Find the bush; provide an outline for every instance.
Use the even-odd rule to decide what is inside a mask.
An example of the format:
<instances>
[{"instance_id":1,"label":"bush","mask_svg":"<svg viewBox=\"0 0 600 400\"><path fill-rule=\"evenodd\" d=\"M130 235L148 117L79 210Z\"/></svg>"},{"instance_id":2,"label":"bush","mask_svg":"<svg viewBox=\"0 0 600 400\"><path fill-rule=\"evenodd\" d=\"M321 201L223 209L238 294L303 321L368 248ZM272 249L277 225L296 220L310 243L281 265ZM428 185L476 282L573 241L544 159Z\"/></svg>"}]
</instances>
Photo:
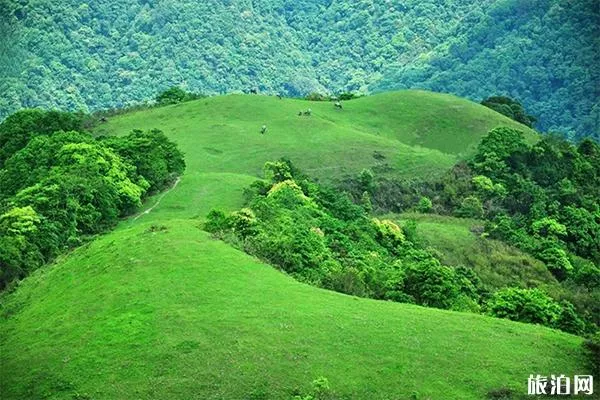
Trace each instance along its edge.
<instances>
[{"instance_id":1,"label":"bush","mask_svg":"<svg viewBox=\"0 0 600 400\"><path fill-rule=\"evenodd\" d=\"M560 315L561 309L560 305L545 293L538 289L523 289L511 287L496 291L486 304L487 313L496 317L509 319L516 321L553 326Z\"/></svg>"},{"instance_id":2,"label":"bush","mask_svg":"<svg viewBox=\"0 0 600 400\"><path fill-rule=\"evenodd\" d=\"M468 196L462 201L460 208L456 211L457 216L465 218L481 218L484 213L483 207L481 202L478 197L472 196Z\"/></svg>"},{"instance_id":3,"label":"bush","mask_svg":"<svg viewBox=\"0 0 600 400\"><path fill-rule=\"evenodd\" d=\"M421 197L417 205L417 211L421 212L422 213L429 213L431 210L433 206L432 201L427 197Z\"/></svg>"},{"instance_id":4,"label":"bush","mask_svg":"<svg viewBox=\"0 0 600 400\"><path fill-rule=\"evenodd\" d=\"M446 309L452 308L459 296L460 290L456 282L456 278L452 268L440 265L436 260L429 260L416 263L410 263L403 268L404 277L403 284L403 292L414 298L416 303L425 306Z\"/></svg>"},{"instance_id":5,"label":"bush","mask_svg":"<svg viewBox=\"0 0 600 400\"><path fill-rule=\"evenodd\" d=\"M566 279L573 271L573 267L566 252L562 249L554 246L543 248L542 252L538 252L538 258L544 262L549 270L550 270L557 279L562 280Z\"/></svg>"},{"instance_id":6,"label":"bush","mask_svg":"<svg viewBox=\"0 0 600 400\"><path fill-rule=\"evenodd\" d=\"M405 243L405 237L401 228L393 222L389 220L380 220L376 218L373 218L373 224L376 229L376 238L379 242L382 245L392 253L398 255L401 251L402 248Z\"/></svg>"},{"instance_id":7,"label":"bush","mask_svg":"<svg viewBox=\"0 0 600 400\"><path fill-rule=\"evenodd\" d=\"M330 99L330 97L326 95L317 92L313 92L305 96L305 100L312 101L329 101Z\"/></svg>"},{"instance_id":8,"label":"bush","mask_svg":"<svg viewBox=\"0 0 600 400\"><path fill-rule=\"evenodd\" d=\"M212 209L208 214L205 222L203 227L207 232L215 234L221 232L225 231L229 227L228 220L226 214L222 211Z\"/></svg>"},{"instance_id":9,"label":"bush","mask_svg":"<svg viewBox=\"0 0 600 400\"><path fill-rule=\"evenodd\" d=\"M239 211L233 212L227 220L228 225L232 228L233 232L243 238L256 234L257 230L257 221L256 217L251 209L247 208L244 208ZM218 218L221 216L213 214L213 218ZM215 220L212 221L216 222Z\"/></svg>"},{"instance_id":10,"label":"bush","mask_svg":"<svg viewBox=\"0 0 600 400\"><path fill-rule=\"evenodd\" d=\"M166 105L175 104L196 99L197 99L203 96L187 92L182 89L178 87L172 87L158 94L155 99L158 105Z\"/></svg>"},{"instance_id":11,"label":"bush","mask_svg":"<svg viewBox=\"0 0 600 400\"><path fill-rule=\"evenodd\" d=\"M585 323L580 319L575 310L574 306L570 303L566 301L561 301L561 310L555 323L554 326L559 329L563 331L578 335L583 334L585 329Z\"/></svg>"}]
</instances>

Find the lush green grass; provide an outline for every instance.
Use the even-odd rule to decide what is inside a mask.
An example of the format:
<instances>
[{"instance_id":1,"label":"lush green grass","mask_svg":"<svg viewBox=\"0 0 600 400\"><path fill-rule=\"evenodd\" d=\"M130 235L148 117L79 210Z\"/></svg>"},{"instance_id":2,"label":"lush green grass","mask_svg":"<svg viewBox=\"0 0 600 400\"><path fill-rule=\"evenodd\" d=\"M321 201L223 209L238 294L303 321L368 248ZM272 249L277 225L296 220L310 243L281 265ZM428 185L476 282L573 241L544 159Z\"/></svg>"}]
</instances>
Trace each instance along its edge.
<instances>
[{"instance_id":1,"label":"lush green grass","mask_svg":"<svg viewBox=\"0 0 600 400\"><path fill-rule=\"evenodd\" d=\"M99 133L122 134L134 128L160 128L176 140L187 155L188 169L175 189L151 198L146 209L158 203L150 213L123 222L114 232L101 237L23 281L16 292L3 298L0 325L0 379L3 399L72 399L78 395L94 399L289 399L296 388L306 394L313 379L325 375L340 399L404 399L416 393L418 399L480 399L490 390L508 386L523 394L530 373L586 373L580 338L541 327L480 316L356 298L304 285L219 241L212 240L198 228L199 219L215 206L228 211L241 206L243 188L260 175L263 162L287 155L302 168L322 179L334 179L377 165L373 151L384 153L390 174L408 175L438 173L471 148L488 128L510 121L480 106L447 96L410 91L346 102L341 113L330 104L252 96L219 97L115 117L99 128ZM469 241L459 225L446 240L456 237L461 246ZM446 146L442 135L456 135L462 146ZM313 108L313 117L297 117L298 110ZM438 106L437 115L406 110L431 109ZM449 103L461 108L439 115ZM263 122L269 126L266 136L258 133ZM148 229L157 224L167 226L165 231ZM472 119L460 115L470 111ZM395 100L398 112L390 108Z\"/></svg>"},{"instance_id":2,"label":"lush green grass","mask_svg":"<svg viewBox=\"0 0 600 400\"><path fill-rule=\"evenodd\" d=\"M449 95L419 91L403 91L376 95L345 102L341 111L334 108L332 102L313 102L264 96L235 95L214 97L112 117L96 129L97 134L124 134L134 129L162 129L185 153L188 167L179 187L161 208L166 217L205 215L214 205L229 210L239 205L241 191L256 177L261 177L264 163L285 156L313 177L329 181L360 173L363 168L370 168L380 175L414 177L440 174L461 158L471 153L481 137L494 127L505 125L521 128L532 141L536 136L533 131L481 105ZM312 117L297 116L298 112L311 108ZM262 124L267 124L267 134L260 135Z\"/></svg>"},{"instance_id":3,"label":"lush green grass","mask_svg":"<svg viewBox=\"0 0 600 400\"><path fill-rule=\"evenodd\" d=\"M493 288L498 288L510 286L539 287L537 286L559 287L558 283L542 262L519 250L500 241L482 238L471 229L479 230L484 226L482 221L429 214L405 213L398 217L402 224L409 220L414 220L417 224L417 234L425 245L435 249L443 263L456 266L463 265L474 269L483 282Z\"/></svg>"},{"instance_id":4,"label":"lush green grass","mask_svg":"<svg viewBox=\"0 0 600 400\"><path fill-rule=\"evenodd\" d=\"M543 328L470 314L457 313L395 303L354 298L301 284L223 243L209 238L192 219L167 221L167 231L149 232L150 222L119 229L74 252L55 267L40 271L25 281L3 308L8 317L0 326L2 363L1 376L5 399L69 398L76 393L96 399L243 399L263 391L265 399L286 399L296 388L307 391L312 380L324 375L340 398L367 399L407 398L416 391L421 399L481 399L488 390L508 386L523 392L529 373L584 373L580 338Z\"/></svg>"}]
</instances>

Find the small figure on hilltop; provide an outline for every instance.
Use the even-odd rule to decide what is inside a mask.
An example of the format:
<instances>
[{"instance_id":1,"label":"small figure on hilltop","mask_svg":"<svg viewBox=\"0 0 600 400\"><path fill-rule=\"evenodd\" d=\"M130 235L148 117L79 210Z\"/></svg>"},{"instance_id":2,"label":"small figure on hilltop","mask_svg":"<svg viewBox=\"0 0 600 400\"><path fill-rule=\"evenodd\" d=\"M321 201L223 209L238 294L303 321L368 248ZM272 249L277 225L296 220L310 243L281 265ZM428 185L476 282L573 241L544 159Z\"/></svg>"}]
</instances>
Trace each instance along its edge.
<instances>
[{"instance_id":1,"label":"small figure on hilltop","mask_svg":"<svg viewBox=\"0 0 600 400\"><path fill-rule=\"evenodd\" d=\"M282 99L282 95L279 93L277 93L276 96L280 101Z\"/></svg>"},{"instance_id":2,"label":"small figure on hilltop","mask_svg":"<svg viewBox=\"0 0 600 400\"><path fill-rule=\"evenodd\" d=\"M267 126L266 125L262 125L261 130L261 134L265 134L267 130Z\"/></svg>"},{"instance_id":3,"label":"small figure on hilltop","mask_svg":"<svg viewBox=\"0 0 600 400\"><path fill-rule=\"evenodd\" d=\"M298 112L298 116L310 116L312 115L312 111L309 107L309 109L305 111L300 111Z\"/></svg>"},{"instance_id":4,"label":"small figure on hilltop","mask_svg":"<svg viewBox=\"0 0 600 400\"><path fill-rule=\"evenodd\" d=\"M337 101L334 103L334 107L337 109L341 109L339 110L343 109L341 102Z\"/></svg>"}]
</instances>

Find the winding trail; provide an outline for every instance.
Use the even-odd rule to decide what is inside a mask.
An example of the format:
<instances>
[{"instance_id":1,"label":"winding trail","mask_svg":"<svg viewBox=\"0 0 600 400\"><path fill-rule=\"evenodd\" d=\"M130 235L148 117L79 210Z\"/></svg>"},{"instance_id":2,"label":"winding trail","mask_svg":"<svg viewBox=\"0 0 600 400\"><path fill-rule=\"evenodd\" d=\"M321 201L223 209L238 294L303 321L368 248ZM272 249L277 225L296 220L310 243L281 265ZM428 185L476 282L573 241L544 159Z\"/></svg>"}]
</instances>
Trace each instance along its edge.
<instances>
[{"instance_id":1,"label":"winding trail","mask_svg":"<svg viewBox=\"0 0 600 400\"><path fill-rule=\"evenodd\" d=\"M149 214L155 207L159 205L162 199L177 186L181 179L182 178L178 177L177 178L172 187L161 195L160 196L156 202L156 203L146 210L142 212L133 218L134 221L146 214Z\"/></svg>"}]
</instances>

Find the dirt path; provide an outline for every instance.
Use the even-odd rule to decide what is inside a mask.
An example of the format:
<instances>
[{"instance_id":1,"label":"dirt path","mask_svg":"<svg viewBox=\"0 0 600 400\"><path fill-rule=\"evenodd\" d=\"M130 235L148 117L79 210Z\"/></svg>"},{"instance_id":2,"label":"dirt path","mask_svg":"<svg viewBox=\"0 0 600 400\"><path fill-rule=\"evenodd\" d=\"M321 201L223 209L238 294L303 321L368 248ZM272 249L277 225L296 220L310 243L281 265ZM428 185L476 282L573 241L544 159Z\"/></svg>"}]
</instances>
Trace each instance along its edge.
<instances>
[{"instance_id":1,"label":"dirt path","mask_svg":"<svg viewBox=\"0 0 600 400\"><path fill-rule=\"evenodd\" d=\"M171 191L177 186L180 181L180 177L177 177L177 178L172 187L168 190L161 194L156 203L146 210L139 214L133 218L134 221L146 214L149 214L155 207L159 205L162 199Z\"/></svg>"}]
</instances>

